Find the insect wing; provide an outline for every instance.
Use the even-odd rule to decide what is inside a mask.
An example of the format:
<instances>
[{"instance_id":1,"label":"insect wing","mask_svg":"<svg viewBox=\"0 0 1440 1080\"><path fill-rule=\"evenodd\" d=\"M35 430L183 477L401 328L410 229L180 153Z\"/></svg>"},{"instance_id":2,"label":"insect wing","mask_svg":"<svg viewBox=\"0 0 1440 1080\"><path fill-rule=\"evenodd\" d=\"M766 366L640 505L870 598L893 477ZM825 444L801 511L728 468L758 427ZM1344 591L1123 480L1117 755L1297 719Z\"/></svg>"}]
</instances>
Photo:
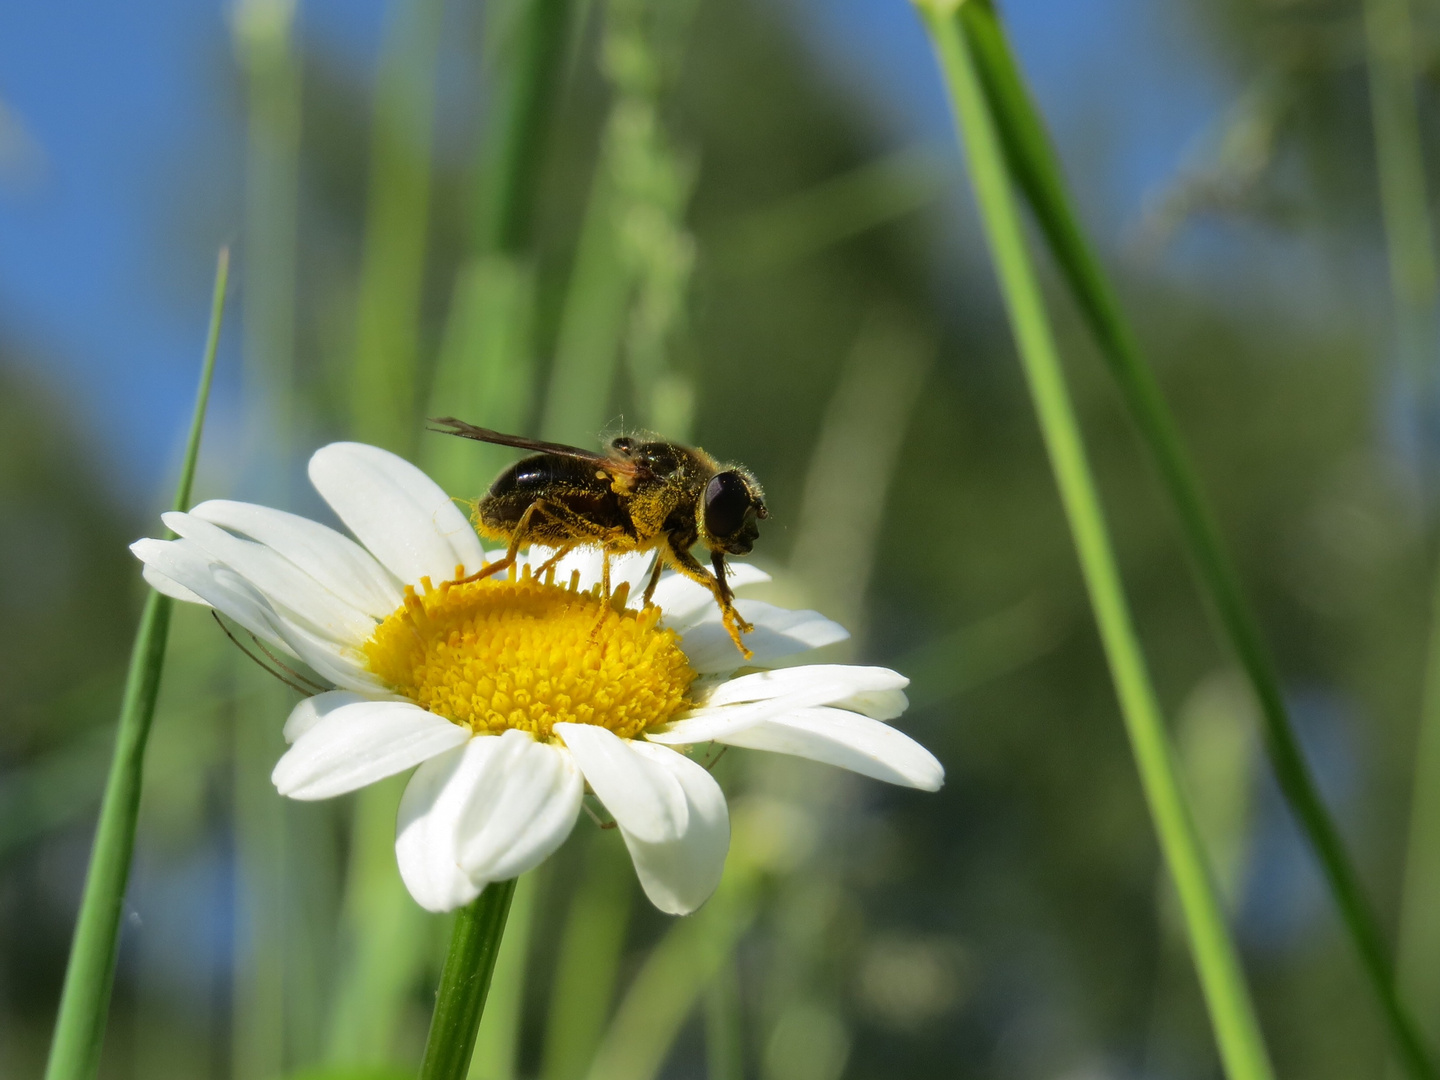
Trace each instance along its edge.
<instances>
[{"instance_id":1,"label":"insect wing","mask_svg":"<svg viewBox=\"0 0 1440 1080\"><path fill-rule=\"evenodd\" d=\"M430 423L438 426L429 430L479 441L543 453L554 454L591 462L611 473L637 477L649 471L638 464L623 458L562 444L526 438L472 425L452 417L431 418Z\"/></svg>"}]
</instances>

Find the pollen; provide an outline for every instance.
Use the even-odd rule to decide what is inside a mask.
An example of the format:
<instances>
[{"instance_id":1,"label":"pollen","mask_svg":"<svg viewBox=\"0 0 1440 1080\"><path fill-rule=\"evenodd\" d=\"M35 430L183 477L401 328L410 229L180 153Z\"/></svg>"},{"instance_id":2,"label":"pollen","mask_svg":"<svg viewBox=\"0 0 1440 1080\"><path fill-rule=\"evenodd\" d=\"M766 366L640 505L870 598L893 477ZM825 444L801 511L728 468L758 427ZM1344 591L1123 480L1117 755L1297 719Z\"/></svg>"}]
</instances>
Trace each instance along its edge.
<instances>
[{"instance_id":1,"label":"pollen","mask_svg":"<svg viewBox=\"0 0 1440 1080\"><path fill-rule=\"evenodd\" d=\"M564 722L600 725L627 739L670 719L684 704L694 674L673 630L660 628L661 610L651 605L639 611L625 608L627 586L618 588L608 602L595 591L580 591L576 574L567 587L529 577L528 567L520 580L484 580L434 587L424 578L421 592L407 586L403 605L384 620L363 647L371 669L400 695L479 734L521 729L549 741L554 724Z\"/></svg>"}]
</instances>

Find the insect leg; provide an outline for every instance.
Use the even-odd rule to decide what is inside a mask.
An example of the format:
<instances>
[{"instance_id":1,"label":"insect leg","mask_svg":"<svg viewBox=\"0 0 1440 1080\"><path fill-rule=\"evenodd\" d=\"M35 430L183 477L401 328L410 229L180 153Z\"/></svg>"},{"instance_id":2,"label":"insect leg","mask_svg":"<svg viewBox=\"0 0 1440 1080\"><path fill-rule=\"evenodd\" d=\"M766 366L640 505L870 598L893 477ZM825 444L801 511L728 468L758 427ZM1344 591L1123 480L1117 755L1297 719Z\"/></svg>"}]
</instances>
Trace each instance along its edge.
<instances>
[{"instance_id":1,"label":"insect leg","mask_svg":"<svg viewBox=\"0 0 1440 1080\"><path fill-rule=\"evenodd\" d=\"M728 588L703 566L686 550L681 550L667 537L664 549L666 558L676 570L692 580L706 587L712 594L721 610L723 623L733 642L746 659L752 658L754 653L743 644L740 634L753 631L753 626L741 617L734 607Z\"/></svg>"},{"instance_id":2,"label":"insect leg","mask_svg":"<svg viewBox=\"0 0 1440 1080\"><path fill-rule=\"evenodd\" d=\"M644 592L642 607L649 607L666 561L657 554L649 581Z\"/></svg>"},{"instance_id":3,"label":"insect leg","mask_svg":"<svg viewBox=\"0 0 1440 1080\"><path fill-rule=\"evenodd\" d=\"M532 577L536 580L541 579L545 573L555 566L561 559L572 551L576 545L574 544L569 544L560 548L552 557L547 560L537 569L532 570Z\"/></svg>"}]
</instances>

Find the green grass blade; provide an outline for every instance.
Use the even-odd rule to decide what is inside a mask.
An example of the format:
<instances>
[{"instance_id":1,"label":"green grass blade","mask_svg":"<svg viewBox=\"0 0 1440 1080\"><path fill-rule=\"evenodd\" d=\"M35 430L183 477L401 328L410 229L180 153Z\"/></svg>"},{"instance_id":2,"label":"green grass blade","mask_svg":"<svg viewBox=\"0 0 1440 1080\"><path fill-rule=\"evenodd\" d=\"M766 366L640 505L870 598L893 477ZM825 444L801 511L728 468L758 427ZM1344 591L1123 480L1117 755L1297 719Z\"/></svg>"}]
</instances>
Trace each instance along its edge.
<instances>
[{"instance_id":1,"label":"green grass blade","mask_svg":"<svg viewBox=\"0 0 1440 1080\"><path fill-rule=\"evenodd\" d=\"M1003 150L954 4L935 3L919 8L937 51L968 158L973 185L1023 365L1114 682L1152 819L1183 910L1188 938L1224 1066L1231 1080L1269 1080L1273 1073L1240 964L1179 778L1176 761L1130 616L1097 493L1065 382L1035 271L1029 256Z\"/></svg>"},{"instance_id":2,"label":"green grass blade","mask_svg":"<svg viewBox=\"0 0 1440 1080\"><path fill-rule=\"evenodd\" d=\"M480 212L477 216L477 249L520 256L527 249L545 142L565 60L565 45L571 17L571 0L521 0L513 35L505 34L501 47L488 51L503 71L502 100L487 140L488 157L482 172Z\"/></svg>"},{"instance_id":3,"label":"green grass blade","mask_svg":"<svg viewBox=\"0 0 1440 1080\"><path fill-rule=\"evenodd\" d=\"M718 891L696 915L674 922L664 938L652 949L620 1003L587 1075L587 1080L651 1080L657 1076L676 1037L704 991L722 969L755 916L754 879L747 871L732 867Z\"/></svg>"},{"instance_id":4,"label":"green grass blade","mask_svg":"<svg viewBox=\"0 0 1440 1080\"><path fill-rule=\"evenodd\" d=\"M350 854L340 918L341 963L326 1038L326 1061L332 1065L381 1067L397 1058L397 1042L407 1020L407 1009L429 960L429 917L411 898L399 876L394 850L396 813L407 777L394 777L358 792L352 813Z\"/></svg>"},{"instance_id":5,"label":"green grass blade","mask_svg":"<svg viewBox=\"0 0 1440 1080\"><path fill-rule=\"evenodd\" d=\"M615 221L617 203L611 180L603 163L593 183L562 312L554 362L540 428L541 437L590 445L609 418L609 403L635 276L621 257Z\"/></svg>"},{"instance_id":6,"label":"green grass blade","mask_svg":"<svg viewBox=\"0 0 1440 1080\"><path fill-rule=\"evenodd\" d=\"M355 437L404 453L412 448L416 432L416 389L421 380L419 321L428 233L432 172L431 162L437 70L443 20L443 0L393 0L390 25L375 94L369 195L362 266L357 303L358 318L354 368L350 385Z\"/></svg>"},{"instance_id":7,"label":"green grass blade","mask_svg":"<svg viewBox=\"0 0 1440 1080\"><path fill-rule=\"evenodd\" d=\"M143 776L144 757L160 681L173 601L152 590L145 601L132 652L119 718L116 741L67 968L45 1080L90 1080L97 1074L115 968L121 916L130 869ZM180 511L188 507L213 375L228 281L229 251L222 248L218 260L209 327L199 387L173 508Z\"/></svg>"},{"instance_id":8,"label":"green grass blade","mask_svg":"<svg viewBox=\"0 0 1440 1080\"><path fill-rule=\"evenodd\" d=\"M1086 239L1068 198L1060 167L990 0L972 0L960 6L958 17L993 112L1012 176L1025 194L1056 259L1096 337L1180 519L1182 535L1205 594L1260 701L1265 744L1281 788L1313 850L1398 1047L1414 1077L1437 1076L1412 1022L1398 996L1383 934L1295 736L1274 666L1204 499L1167 406L1105 274Z\"/></svg>"},{"instance_id":9,"label":"green grass blade","mask_svg":"<svg viewBox=\"0 0 1440 1080\"><path fill-rule=\"evenodd\" d=\"M600 834L589 837L585 873L573 897L565 919L549 1003L540 1080L582 1080L603 1035L612 1001L634 893L634 875L627 853Z\"/></svg>"},{"instance_id":10,"label":"green grass blade","mask_svg":"<svg viewBox=\"0 0 1440 1080\"><path fill-rule=\"evenodd\" d=\"M717 272L738 277L772 272L813 257L845 241L934 203L945 188L946 177L943 159L934 146L918 144L874 160L735 219L729 219L703 237L706 256Z\"/></svg>"},{"instance_id":11,"label":"green grass blade","mask_svg":"<svg viewBox=\"0 0 1440 1080\"><path fill-rule=\"evenodd\" d=\"M231 702L233 823L237 872L232 884L238 931L233 937L231 1051L231 1080L266 1080L280 1074L287 1061L286 1036L293 1022L288 970L296 957L287 947L289 902L286 867L294 855L284 802L276 793L269 774L285 747L276 718L287 715L295 696L238 653L225 657L234 691Z\"/></svg>"},{"instance_id":12,"label":"green grass blade","mask_svg":"<svg viewBox=\"0 0 1440 1080\"><path fill-rule=\"evenodd\" d=\"M266 427L262 443L269 468L285 459L293 433L293 394L296 314L296 256L299 209L299 163L301 132L301 74L294 41L294 4L283 0L244 0L234 8L235 49L246 76L248 110L242 271L244 366L252 400L249 411L262 417Z\"/></svg>"},{"instance_id":13,"label":"green grass blade","mask_svg":"<svg viewBox=\"0 0 1440 1080\"><path fill-rule=\"evenodd\" d=\"M1369 54L1368 64L1377 171L1392 290L1394 295L1401 358L1418 387L1435 385L1434 362L1440 324L1440 274L1437 270L1424 170L1423 139L1415 85L1417 73L1412 41L1414 32L1407 0L1365 0L1364 7Z\"/></svg>"},{"instance_id":14,"label":"green grass blade","mask_svg":"<svg viewBox=\"0 0 1440 1080\"><path fill-rule=\"evenodd\" d=\"M745 1064L742 998L737 965L732 955L723 962L705 993L706 1080L745 1080Z\"/></svg>"},{"instance_id":15,"label":"green grass blade","mask_svg":"<svg viewBox=\"0 0 1440 1080\"><path fill-rule=\"evenodd\" d=\"M1398 353L1416 405L1412 423L1423 433L1433 419L1433 396L1437 378L1436 351L1440 336L1440 286L1426 186L1422 130L1418 111L1413 26L1408 0L1366 0L1364 7L1376 165L1395 316ZM1440 916L1435 912L1440 895L1440 574L1438 570L1419 725L1396 954L1398 982L1432 1044L1440 1033ZM1422 488L1432 479L1422 461Z\"/></svg>"},{"instance_id":16,"label":"green grass blade","mask_svg":"<svg viewBox=\"0 0 1440 1080\"><path fill-rule=\"evenodd\" d=\"M527 432L533 422L535 387L534 331L535 311L535 274L521 258L489 253L473 260L457 273L444 339L436 366L428 416L457 416L479 425L509 432ZM502 468L514 460L513 450L427 433L421 444L420 464L447 491L457 496L479 495Z\"/></svg>"},{"instance_id":17,"label":"green grass blade","mask_svg":"<svg viewBox=\"0 0 1440 1080\"><path fill-rule=\"evenodd\" d=\"M449 950L442 973L419 1080L465 1080L516 886L516 879L489 884L474 902L456 912Z\"/></svg>"},{"instance_id":18,"label":"green grass blade","mask_svg":"<svg viewBox=\"0 0 1440 1080\"><path fill-rule=\"evenodd\" d=\"M1415 758L1398 940L1399 978L1419 1016L1430 1019L1431 1029L1425 1033L1433 1038L1435 1017L1440 1009L1440 916L1436 902L1440 895L1440 760L1440 574L1436 574L1426 672Z\"/></svg>"}]
</instances>

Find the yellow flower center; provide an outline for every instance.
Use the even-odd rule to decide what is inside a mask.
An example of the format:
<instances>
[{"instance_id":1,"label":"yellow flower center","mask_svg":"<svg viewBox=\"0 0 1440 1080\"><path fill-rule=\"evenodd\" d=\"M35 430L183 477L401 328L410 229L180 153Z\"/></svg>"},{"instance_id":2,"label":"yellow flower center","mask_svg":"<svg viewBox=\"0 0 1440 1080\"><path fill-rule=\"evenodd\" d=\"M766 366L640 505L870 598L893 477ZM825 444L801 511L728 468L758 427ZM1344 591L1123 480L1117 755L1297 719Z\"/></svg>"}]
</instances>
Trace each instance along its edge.
<instances>
[{"instance_id":1,"label":"yellow flower center","mask_svg":"<svg viewBox=\"0 0 1440 1080\"><path fill-rule=\"evenodd\" d=\"M579 591L577 573L566 588L530 578L528 567L520 581L488 579L462 584L447 582L436 588L423 578L423 594L407 586L404 604L384 620L363 647L372 670L399 693L431 711L480 733L517 728L549 740L554 723L569 722L601 725L628 739L670 718L686 703L686 694L695 676L673 630L658 628L661 611L652 605L639 612L624 608L628 588L623 584L606 604L595 591Z\"/></svg>"}]
</instances>

